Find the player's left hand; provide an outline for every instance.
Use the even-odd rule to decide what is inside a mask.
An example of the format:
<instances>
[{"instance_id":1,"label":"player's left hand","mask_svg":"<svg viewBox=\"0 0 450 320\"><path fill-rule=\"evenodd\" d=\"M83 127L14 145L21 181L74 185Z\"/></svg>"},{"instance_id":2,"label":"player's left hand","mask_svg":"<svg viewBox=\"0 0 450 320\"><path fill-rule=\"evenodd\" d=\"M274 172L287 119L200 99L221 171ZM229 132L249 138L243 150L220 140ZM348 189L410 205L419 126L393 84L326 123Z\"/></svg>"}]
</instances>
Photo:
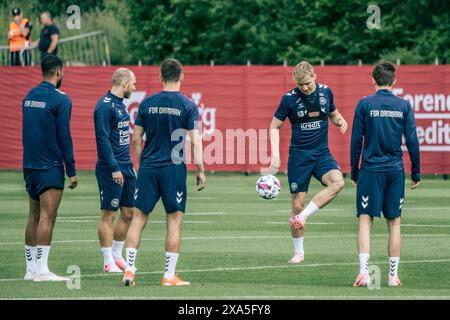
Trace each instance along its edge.
<instances>
[{"instance_id":1,"label":"player's left hand","mask_svg":"<svg viewBox=\"0 0 450 320\"><path fill-rule=\"evenodd\" d=\"M353 180L351 180L353 186L356 187L357 186L357 182Z\"/></svg>"},{"instance_id":2,"label":"player's left hand","mask_svg":"<svg viewBox=\"0 0 450 320\"><path fill-rule=\"evenodd\" d=\"M73 189L77 187L78 183L78 179L77 176L72 176L74 177L70 177L70 185L68 187L69 189Z\"/></svg>"},{"instance_id":3,"label":"player's left hand","mask_svg":"<svg viewBox=\"0 0 450 320\"><path fill-rule=\"evenodd\" d=\"M343 135L347 131L348 125L348 124L344 118L341 118L341 119L338 125L340 129L340 131Z\"/></svg>"},{"instance_id":4,"label":"player's left hand","mask_svg":"<svg viewBox=\"0 0 450 320\"><path fill-rule=\"evenodd\" d=\"M411 189L415 189L420 185L420 181L412 181L411 184Z\"/></svg>"}]
</instances>

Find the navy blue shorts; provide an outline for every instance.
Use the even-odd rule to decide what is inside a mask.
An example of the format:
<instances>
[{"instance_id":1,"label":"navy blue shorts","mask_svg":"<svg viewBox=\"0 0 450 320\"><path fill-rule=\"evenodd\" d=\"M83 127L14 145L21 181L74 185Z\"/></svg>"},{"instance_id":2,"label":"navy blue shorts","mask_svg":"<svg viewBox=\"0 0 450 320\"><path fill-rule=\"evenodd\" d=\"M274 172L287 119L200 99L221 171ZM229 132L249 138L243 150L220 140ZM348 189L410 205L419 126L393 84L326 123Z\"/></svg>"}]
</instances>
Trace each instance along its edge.
<instances>
[{"instance_id":1,"label":"navy blue shorts","mask_svg":"<svg viewBox=\"0 0 450 320\"><path fill-rule=\"evenodd\" d=\"M331 170L341 170L339 166L331 154L328 152L315 159L295 159L291 156L289 157L288 166L288 179L291 193L308 192L311 177L314 176L317 180L323 184L322 177Z\"/></svg>"},{"instance_id":2,"label":"navy blue shorts","mask_svg":"<svg viewBox=\"0 0 450 320\"><path fill-rule=\"evenodd\" d=\"M401 212L404 201L405 177L404 171L378 172L373 172L361 169L358 176L357 187L357 195L356 200L357 214L358 218L360 214L367 214L373 217L381 217L381 211L386 219L394 219L401 216Z\"/></svg>"},{"instance_id":3,"label":"navy blue shorts","mask_svg":"<svg viewBox=\"0 0 450 320\"><path fill-rule=\"evenodd\" d=\"M138 174L135 197L135 207L147 214L151 213L159 199L162 198L163 203L166 213L173 213L177 211L185 212L187 193L186 183L187 173L185 165L171 165L155 168L140 168Z\"/></svg>"},{"instance_id":4,"label":"navy blue shorts","mask_svg":"<svg viewBox=\"0 0 450 320\"><path fill-rule=\"evenodd\" d=\"M112 177L113 170L110 168L97 165L96 168L95 173L97 180L100 196L100 206L102 210L116 211L120 207L134 207L134 197L136 178L132 163L125 165L119 165L120 169L124 178L124 181L122 185L115 183Z\"/></svg>"},{"instance_id":5,"label":"navy blue shorts","mask_svg":"<svg viewBox=\"0 0 450 320\"><path fill-rule=\"evenodd\" d=\"M26 190L31 198L38 201L41 194L52 188L64 190L64 183L65 179L64 174L64 167L56 166L49 169L44 170L36 169L30 169L24 168L23 170L25 185Z\"/></svg>"}]
</instances>

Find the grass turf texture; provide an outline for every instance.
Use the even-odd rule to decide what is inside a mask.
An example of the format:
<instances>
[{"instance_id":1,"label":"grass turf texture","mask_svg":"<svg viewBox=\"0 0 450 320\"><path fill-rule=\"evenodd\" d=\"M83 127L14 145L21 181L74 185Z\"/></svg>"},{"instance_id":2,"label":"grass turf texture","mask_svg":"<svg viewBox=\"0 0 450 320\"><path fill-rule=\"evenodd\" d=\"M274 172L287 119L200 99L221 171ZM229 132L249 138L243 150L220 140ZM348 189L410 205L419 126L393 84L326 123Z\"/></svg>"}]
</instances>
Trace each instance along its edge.
<instances>
[{"instance_id":1,"label":"grass turf texture","mask_svg":"<svg viewBox=\"0 0 450 320\"><path fill-rule=\"evenodd\" d=\"M189 287L162 288L160 284L164 269L165 214L160 202L150 217L150 221L143 233L141 247L137 256L137 287L122 288L120 284L122 275L102 273L102 258L97 237L97 225L99 217L98 190L93 172L81 172L79 176L80 184L76 190L65 190L54 232L49 264L51 271L64 276L69 265L78 265L81 270L81 289L69 290L65 283L35 283L23 280L25 266L23 248L24 230L27 218L28 205L21 172L0 170L0 299L21 298L72 298L105 299L111 298L176 299L336 299L450 299L450 220L449 181L434 179L423 180L419 190L406 189L406 200L403 212L403 247L399 273L404 288L387 288L388 267L387 258L387 228L384 220L375 219L373 231L371 263L381 269L381 289L351 288L359 269L356 247L357 221L355 214L355 190L348 179L345 188L333 202L308 221L305 240L305 261L299 265L288 265L287 260L292 256L292 244L289 233L288 221L290 206L290 199L286 175L280 175L282 190L277 200L262 200L255 193L256 175L230 174L209 175L207 189L198 193L194 187L195 176L190 174L188 178L189 193L183 233L182 249L177 269L182 278L193 282ZM318 182L312 179L309 200L321 187Z\"/></svg>"}]
</instances>

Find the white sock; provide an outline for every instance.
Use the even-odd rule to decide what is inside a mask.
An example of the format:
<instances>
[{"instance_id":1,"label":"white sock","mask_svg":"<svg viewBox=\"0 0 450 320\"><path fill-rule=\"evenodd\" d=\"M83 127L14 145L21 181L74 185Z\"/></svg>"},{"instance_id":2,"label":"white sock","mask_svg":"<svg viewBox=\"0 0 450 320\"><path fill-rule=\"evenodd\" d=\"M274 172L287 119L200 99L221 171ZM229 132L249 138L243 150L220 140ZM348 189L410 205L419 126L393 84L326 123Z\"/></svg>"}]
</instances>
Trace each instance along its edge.
<instances>
[{"instance_id":1,"label":"white sock","mask_svg":"<svg viewBox=\"0 0 450 320\"><path fill-rule=\"evenodd\" d=\"M101 250L103 255L104 265L111 264L115 263L112 255L112 248L110 247L102 247Z\"/></svg>"},{"instance_id":2,"label":"white sock","mask_svg":"<svg viewBox=\"0 0 450 320\"><path fill-rule=\"evenodd\" d=\"M359 253L360 269L359 274L368 274L369 272L369 259L370 255L366 253Z\"/></svg>"},{"instance_id":3,"label":"white sock","mask_svg":"<svg viewBox=\"0 0 450 320\"><path fill-rule=\"evenodd\" d=\"M124 241L117 241L113 240L112 245L112 254L113 258L115 261L121 259L122 257L122 251L124 243Z\"/></svg>"},{"instance_id":4,"label":"white sock","mask_svg":"<svg viewBox=\"0 0 450 320\"><path fill-rule=\"evenodd\" d=\"M303 244L304 237L300 237L298 238L292 238L294 246L294 253L297 254L302 254L304 253Z\"/></svg>"},{"instance_id":5,"label":"white sock","mask_svg":"<svg viewBox=\"0 0 450 320\"><path fill-rule=\"evenodd\" d=\"M400 257L389 257L389 269L390 267L389 274L391 276L397 276L398 274L398 269Z\"/></svg>"},{"instance_id":6,"label":"white sock","mask_svg":"<svg viewBox=\"0 0 450 320\"><path fill-rule=\"evenodd\" d=\"M137 270L135 266L135 264L137 253L137 249L131 248L126 248L126 267L125 271L132 271L133 273Z\"/></svg>"},{"instance_id":7,"label":"white sock","mask_svg":"<svg viewBox=\"0 0 450 320\"><path fill-rule=\"evenodd\" d=\"M301 219L303 223L312 215L318 212L319 211L319 207L312 201L310 201L308 205L306 207L300 214L300 219Z\"/></svg>"},{"instance_id":8,"label":"white sock","mask_svg":"<svg viewBox=\"0 0 450 320\"><path fill-rule=\"evenodd\" d=\"M37 244L36 251L36 265L35 274L41 275L49 272L48 265L48 259L50 248L50 246L38 245Z\"/></svg>"},{"instance_id":9,"label":"white sock","mask_svg":"<svg viewBox=\"0 0 450 320\"><path fill-rule=\"evenodd\" d=\"M175 274L175 270L179 254L178 253L166 252L165 271L164 278L172 278Z\"/></svg>"},{"instance_id":10,"label":"white sock","mask_svg":"<svg viewBox=\"0 0 450 320\"><path fill-rule=\"evenodd\" d=\"M37 250L36 246L31 246L25 245L25 252L26 266L26 270L29 271L34 272L36 265L36 254Z\"/></svg>"}]
</instances>

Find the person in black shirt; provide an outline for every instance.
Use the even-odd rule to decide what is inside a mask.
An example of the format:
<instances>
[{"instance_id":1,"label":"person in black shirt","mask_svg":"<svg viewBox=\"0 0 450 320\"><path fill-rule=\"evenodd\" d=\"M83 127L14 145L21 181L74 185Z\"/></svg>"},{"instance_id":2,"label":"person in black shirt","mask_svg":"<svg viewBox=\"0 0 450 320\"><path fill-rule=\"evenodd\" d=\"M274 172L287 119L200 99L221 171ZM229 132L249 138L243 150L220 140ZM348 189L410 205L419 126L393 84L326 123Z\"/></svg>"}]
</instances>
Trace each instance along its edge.
<instances>
[{"instance_id":1,"label":"person in black shirt","mask_svg":"<svg viewBox=\"0 0 450 320\"><path fill-rule=\"evenodd\" d=\"M41 31L40 37L34 45L38 46L41 53L41 60L48 55L57 55L58 49L59 34L59 30L53 22L53 18L49 12L43 12L40 17L41 23L45 26Z\"/></svg>"}]
</instances>

